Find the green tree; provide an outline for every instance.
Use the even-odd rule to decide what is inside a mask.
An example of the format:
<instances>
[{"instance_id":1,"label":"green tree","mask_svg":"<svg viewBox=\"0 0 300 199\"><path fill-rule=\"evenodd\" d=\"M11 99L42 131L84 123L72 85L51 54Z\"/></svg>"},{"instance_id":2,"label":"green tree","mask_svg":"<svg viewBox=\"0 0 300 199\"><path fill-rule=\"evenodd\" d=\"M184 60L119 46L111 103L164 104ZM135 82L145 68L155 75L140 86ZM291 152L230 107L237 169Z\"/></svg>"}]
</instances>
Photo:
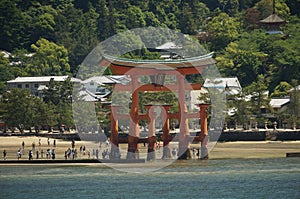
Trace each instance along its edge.
<instances>
[{"instance_id":1,"label":"green tree","mask_svg":"<svg viewBox=\"0 0 300 199\"><path fill-rule=\"evenodd\" d=\"M233 16L238 13L239 5L239 1L237 0L219 0L220 8L222 11L223 12L224 12L230 15L231 16Z\"/></svg>"},{"instance_id":2,"label":"green tree","mask_svg":"<svg viewBox=\"0 0 300 199\"><path fill-rule=\"evenodd\" d=\"M300 12L299 14L300 6L300 0L286 0L286 3L290 9L292 15L298 15L296 16L300 17Z\"/></svg>"},{"instance_id":3,"label":"green tree","mask_svg":"<svg viewBox=\"0 0 300 199\"><path fill-rule=\"evenodd\" d=\"M54 113L53 118L55 120L55 124L59 127L63 124L69 127L73 127L74 125L72 113L72 98L73 82L72 84L70 77L63 82L57 82L52 79L50 80L49 84L45 90L44 88L43 95L43 99L48 105Z\"/></svg>"},{"instance_id":4,"label":"green tree","mask_svg":"<svg viewBox=\"0 0 300 199\"><path fill-rule=\"evenodd\" d=\"M261 13L261 17L262 19L267 17L268 16L272 14L273 10L273 0L262 0L255 4L255 8ZM285 0L281 0L283 1L275 1L275 13L282 17L288 17L290 14L290 10L289 8L285 2Z\"/></svg>"},{"instance_id":5,"label":"green tree","mask_svg":"<svg viewBox=\"0 0 300 199\"><path fill-rule=\"evenodd\" d=\"M250 109L250 102L246 100L246 93L242 92L239 93L234 95L229 95L227 98L227 102L226 104L228 112L230 110L231 110L233 115L228 115L227 113L226 121L228 126L230 127L235 126L240 124L244 126L244 129L247 125L247 124L250 120L252 113Z\"/></svg>"},{"instance_id":6,"label":"green tree","mask_svg":"<svg viewBox=\"0 0 300 199\"><path fill-rule=\"evenodd\" d=\"M254 82L250 85L244 88L243 91L235 95L228 96L227 101L227 106L229 110L233 110L234 112L233 116L227 117L228 124L242 124L247 130L249 122L254 117L257 123L263 123L266 119L262 111L263 109L270 110L268 94L267 93L268 83L266 79L263 75L258 75L258 80Z\"/></svg>"},{"instance_id":7,"label":"green tree","mask_svg":"<svg viewBox=\"0 0 300 199\"><path fill-rule=\"evenodd\" d=\"M249 8L245 11L243 24L246 29L247 29L254 30L252 29L258 28L258 21L259 23L261 13L256 9L254 8Z\"/></svg>"},{"instance_id":8,"label":"green tree","mask_svg":"<svg viewBox=\"0 0 300 199\"><path fill-rule=\"evenodd\" d=\"M293 88L289 83L285 82L280 82L280 84L275 87L274 91L271 95L271 97L285 97L289 96L289 90L291 90Z\"/></svg>"},{"instance_id":9,"label":"green tree","mask_svg":"<svg viewBox=\"0 0 300 199\"><path fill-rule=\"evenodd\" d=\"M12 130L17 127L22 133L25 129L29 129L31 132L31 127L36 127L40 126L45 125L45 121L48 121L49 114L44 103L41 99L34 96L31 96L28 90L16 89L12 90L4 93L1 99L1 107L3 118L8 128Z\"/></svg>"},{"instance_id":10,"label":"green tree","mask_svg":"<svg viewBox=\"0 0 300 199\"><path fill-rule=\"evenodd\" d=\"M14 78L14 74L9 65L9 59L4 57L4 56L1 52L0 54L0 85L0 96L6 89L6 81L10 80L10 79Z\"/></svg>"},{"instance_id":11,"label":"green tree","mask_svg":"<svg viewBox=\"0 0 300 199\"><path fill-rule=\"evenodd\" d=\"M223 55L219 55L216 57L217 65L222 73L228 76L237 76L242 86L246 86L251 84L252 82L257 80L258 75L264 73L264 62L268 54L259 51L255 46L250 43L243 43L241 39L238 43L232 42L227 46Z\"/></svg>"},{"instance_id":12,"label":"green tree","mask_svg":"<svg viewBox=\"0 0 300 199\"><path fill-rule=\"evenodd\" d=\"M97 19L97 32L99 41L102 41L106 39L110 36L112 36L112 32L113 32L112 28L112 24L110 24L111 17L110 14L109 9L107 5L105 0L98 0L97 5L95 5L95 9L96 11L99 15Z\"/></svg>"},{"instance_id":13,"label":"green tree","mask_svg":"<svg viewBox=\"0 0 300 199\"><path fill-rule=\"evenodd\" d=\"M91 29L91 36L85 37L88 31L88 27L93 27L94 19L88 19L89 13L85 14L85 17L81 10L77 9L71 6L59 12L55 19L56 23L54 35L54 41L59 45L63 46L67 49L69 57L70 71L72 74L76 74L79 65L85 58L92 48L90 45L94 46L96 41L94 37L96 29ZM92 41L87 40L90 38Z\"/></svg>"},{"instance_id":14,"label":"green tree","mask_svg":"<svg viewBox=\"0 0 300 199\"><path fill-rule=\"evenodd\" d=\"M196 21L193 17L193 13L192 12L193 8L191 8L186 2L182 8L181 20L179 20L179 27L183 33L188 34L195 34L197 31L199 27L197 26Z\"/></svg>"},{"instance_id":15,"label":"green tree","mask_svg":"<svg viewBox=\"0 0 300 199\"><path fill-rule=\"evenodd\" d=\"M156 27L161 25L160 21L158 19L153 12L147 11L144 13L145 18L146 26L151 26Z\"/></svg>"},{"instance_id":16,"label":"green tree","mask_svg":"<svg viewBox=\"0 0 300 199\"><path fill-rule=\"evenodd\" d=\"M32 62L26 67L26 71L31 75L35 76L40 75L60 75L67 74L70 70L70 66L68 62L68 53L66 49L62 46L60 46L43 38L41 39L31 46L34 51L34 55L32 57Z\"/></svg>"},{"instance_id":17,"label":"green tree","mask_svg":"<svg viewBox=\"0 0 300 199\"><path fill-rule=\"evenodd\" d=\"M210 42L211 50L221 50L225 48L229 43L237 39L239 35L240 25L240 24L235 18L229 17L229 15L225 13L221 13L221 14L213 18L207 25L207 31L208 33L210 38Z\"/></svg>"},{"instance_id":18,"label":"green tree","mask_svg":"<svg viewBox=\"0 0 300 199\"><path fill-rule=\"evenodd\" d=\"M146 24L144 17L144 15L142 11L139 7L135 6L131 6L127 11L126 27L129 29L144 27Z\"/></svg>"},{"instance_id":19,"label":"green tree","mask_svg":"<svg viewBox=\"0 0 300 199\"><path fill-rule=\"evenodd\" d=\"M27 43L28 45L28 41L26 41L30 35L26 35L25 31L26 25L29 22L25 20L25 18L24 14L22 11L17 5L18 0L4 0L0 1L0 28L1 26L0 37L1 49L4 50L11 51L16 48L25 47Z\"/></svg>"},{"instance_id":20,"label":"green tree","mask_svg":"<svg viewBox=\"0 0 300 199\"><path fill-rule=\"evenodd\" d=\"M256 115L258 117L262 117L262 113L261 110L262 108L269 109L269 103L270 99L268 97L268 84L269 84L266 78L262 75L258 75L258 79L250 85L243 89L247 96L248 95L250 97L250 101L249 108L252 115Z\"/></svg>"},{"instance_id":21,"label":"green tree","mask_svg":"<svg viewBox=\"0 0 300 199\"><path fill-rule=\"evenodd\" d=\"M26 33L30 35L30 43L34 43L42 37L47 39L51 39L53 36L54 31L56 22L55 21L55 17L57 14L56 10L51 7L53 6L47 5L48 6L43 6L38 3L34 6L30 6L28 10L24 12L28 21L26 24L28 26L26 29Z\"/></svg>"},{"instance_id":22,"label":"green tree","mask_svg":"<svg viewBox=\"0 0 300 199\"><path fill-rule=\"evenodd\" d=\"M178 17L176 17L178 13L178 7L174 1L170 0L162 0L164 1L156 0L149 0L149 5L148 3L149 9L149 11L154 13L156 17L160 22L162 26L166 26L169 28L173 29L177 29L178 27Z\"/></svg>"}]
</instances>

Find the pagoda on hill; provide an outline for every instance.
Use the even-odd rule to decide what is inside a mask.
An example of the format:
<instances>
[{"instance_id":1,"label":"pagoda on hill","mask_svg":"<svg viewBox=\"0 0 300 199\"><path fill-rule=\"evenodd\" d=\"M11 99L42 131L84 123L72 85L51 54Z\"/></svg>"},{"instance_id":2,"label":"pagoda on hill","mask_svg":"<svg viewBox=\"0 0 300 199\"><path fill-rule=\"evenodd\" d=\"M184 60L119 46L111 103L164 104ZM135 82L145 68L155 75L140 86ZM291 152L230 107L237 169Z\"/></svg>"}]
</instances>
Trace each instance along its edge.
<instances>
[{"instance_id":1,"label":"pagoda on hill","mask_svg":"<svg viewBox=\"0 0 300 199\"><path fill-rule=\"evenodd\" d=\"M284 33L280 30L280 26L285 24L286 22L285 20L278 16L275 12L275 0L273 0L273 13L271 15L264 19L259 22L264 25L267 26L267 34L282 34Z\"/></svg>"}]
</instances>

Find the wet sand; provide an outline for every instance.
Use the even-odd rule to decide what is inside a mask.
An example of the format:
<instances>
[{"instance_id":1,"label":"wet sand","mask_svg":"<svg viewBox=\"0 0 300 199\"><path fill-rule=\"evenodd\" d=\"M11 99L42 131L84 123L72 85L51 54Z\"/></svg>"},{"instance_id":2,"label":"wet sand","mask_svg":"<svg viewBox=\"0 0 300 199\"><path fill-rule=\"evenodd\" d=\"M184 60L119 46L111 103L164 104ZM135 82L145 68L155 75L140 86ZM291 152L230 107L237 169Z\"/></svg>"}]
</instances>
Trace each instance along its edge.
<instances>
[{"instance_id":1,"label":"wet sand","mask_svg":"<svg viewBox=\"0 0 300 199\"><path fill-rule=\"evenodd\" d=\"M262 141L250 142L252 141L246 142L247 141L242 142L229 142L217 143L210 153L210 158L215 159L226 158L224 159L235 158L279 158L286 157L286 153L300 152L300 141L284 141L286 142L278 141Z\"/></svg>"},{"instance_id":2,"label":"wet sand","mask_svg":"<svg viewBox=\"0 0 300 199\"><path fill-rule=\"evenodd\" d=\"M210 159L220 159L243 158L281 158L286 157L286 153L296 152L300 152L300 141L285 141L287 142L276 141L252 142L218 142L212 149L209 154ZM50 139L50 146L47 142L47 138L41 137L32 136L26 137L0 137L0 156L2 161L4 148L7 152L7 160L17 160L17 152L19 148L22 148L22 142L25 141L25 147L23 153L22 160L28 160L28 151L32 149L32 143L35 142L35 151L37 150L41 151L43 148L44 154L43 159L46 159L46 149L55 149L56 153L56 160L63 160L65 151L69 148L71 148L71 141L67 141L56 139L56 147L53 146L53 140L55 139ZM89 159L88 155L88 151L90 151L90 159L92 159L93 153L93 149L99 148L99 143L90 142L84 141L76 141L75 143L78 154L77 159ZM125 144L120 145L123 159L126 155L126 151L127 145ZM140 144L140 154L146 154L147 148ZM79 150L80 146L86 146L86 153L81 155ZM102 147L99 151L99 158L101 158L101 152L106 149L105 143L102 143ZM157 151L157 157L160 157L162 150L161 148L160 151ZM200 146L192 143L191 147L198 147ZM179 146L175 143L171 143L172 147ZM33 155L33 159L36 159L36 154L34 151ZM41 139L41 146L38 145L39 139ZM41 158L41 155L38 156Z\"/></svg>"}]
</instances>

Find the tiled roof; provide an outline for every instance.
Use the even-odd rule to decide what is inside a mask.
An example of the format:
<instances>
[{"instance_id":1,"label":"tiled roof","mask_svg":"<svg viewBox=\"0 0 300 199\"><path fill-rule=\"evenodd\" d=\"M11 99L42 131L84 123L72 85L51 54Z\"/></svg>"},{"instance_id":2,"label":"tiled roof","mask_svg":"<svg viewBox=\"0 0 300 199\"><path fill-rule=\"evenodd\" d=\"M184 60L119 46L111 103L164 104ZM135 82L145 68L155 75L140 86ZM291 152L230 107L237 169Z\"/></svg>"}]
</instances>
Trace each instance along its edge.
<instances>
[{"instance_id":1,"label":"tiled roof","mask_svg":"<svg viewBox=\"0 0 300 199\"><path fill-rule=\"evenodd\" d=\"M177 49L181 49L182 47L177 45L173 42L169 42L165 43L155 48L159 50L164 50Z\"/></svg>"},{"instance_id":2,"label":"tiled roof","mask_svg":"<svg viewBox=\"0 0 300 199\"><path fill-rule=\"evenodd\" d=\"M276 108L280 108L291 101L290 100L289 98L274 98L272 99L271 99L270 103L269 103L271 107Z\"/></svg>"},{"instance_id":3,"label":"tiled roof","mask_svg":"<svg viewBox=\"0 0 300 199\"><path fill-rule=\"evenodd\" d=\"M229 78L215 78L214 80L208 79L206 79L204 84L203 87L208 88L225 88L226 86L230 88L242 89L241 88L241 86L237 77L231 77Z\"/></svg>"},{"instance_id":4,"label":"tiled roof","mask_svg":"<svg viewBox=\"0 0 300 199\"><path fill-rule=\"evenodd\" d=\"M278 23L285 23L286 21L281 18L277 15L275 14L273 14L264 19L259 22L267 24Z\"/></svg>"},{"instance_id":5,"label":"tiled roof","mask_svg":"<svg viewBox=\"0 0 300 199\"><path fill-rule=\"evenodd\" d=\"M29 82L27 83L38 82L49 82L53 77L54 81L58 81L60 82L64 81L69 77L66 75L64 76L45 76L29 77L17 77L17 78L13 80L7 81L7 83L24 83ZM81 82L81 80L76 78L71 77L71 81L74 82Z\"/></svg>"},{"instance_id":6,"label":"tiled roof","mask_svg":"<svg viewBox=\"0 0 300 199\"><path fill-rule=\"evenodd\" d=\"M84 84L94 81L93 82L100 84L110 84L119 83L119 81L115 79L113 79L108 76L94 76L92 77L87 79L81 82Z\"/></svg>"}]
</instances>

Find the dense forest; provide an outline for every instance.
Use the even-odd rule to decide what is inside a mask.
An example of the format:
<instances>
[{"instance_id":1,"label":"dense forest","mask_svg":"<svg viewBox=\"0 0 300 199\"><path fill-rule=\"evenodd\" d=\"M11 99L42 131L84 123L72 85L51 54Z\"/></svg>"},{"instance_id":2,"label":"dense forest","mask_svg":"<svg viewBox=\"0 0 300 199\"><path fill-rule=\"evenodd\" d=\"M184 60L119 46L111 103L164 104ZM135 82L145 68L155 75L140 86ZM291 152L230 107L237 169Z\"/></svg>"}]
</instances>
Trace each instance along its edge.
<instances>
[{"instance_id":1,"label":"dense forest","mask_svg":"<svg viewBox=\"0 0 300 199\"><path fill-rule=\"evenodd\" d=\"M151 26L156 27L165 27L194 36L210 51L214 51L219 68L223 76L238 76L243 88L258 80L259 75L263 76L271 93L282 82L292 83L292 80L299 80L300 76L300 32L300 0L275 0L275 13L289 22L282 29L285 35L266 35L263 29L258 22L272 13L273 5L273 0L142 0L29 0L0 0L0 23L1 27L0 36L0 50L11 52L12 56L8 59L1 56L1 94L5 88L5 81L18 76L56 75L69 74L75 76L80 64L89 52L100 42L119 32L134 28Z\"/></svg>"},{"instance_id":2,"label":"dense forest","mask_svg":"<svg viewBox=\"0 0 300 199\"><path fill-rule=\"evenodd\" d=\"M261 92L268 90L272 97L282 97L288 94L288 90L299 84L300 76L300 0L275 0L275 13L288 22L280 28L284 34L268 35L259 21L273 13L273 0L0 0L0 50L10 52L9 56L0 53L0 94L6 90L6 81L19 76L64 75L76 76L79 66L87 55L97 44L114 35L130 29L144 27L165 27L189 35L205 47L209 52L213 52L219 69L223 77L237 76L244 90L250 93L254 91ZM260 103L262 101L253 100L253 103Z\"/></svg>"}]
</instances>

